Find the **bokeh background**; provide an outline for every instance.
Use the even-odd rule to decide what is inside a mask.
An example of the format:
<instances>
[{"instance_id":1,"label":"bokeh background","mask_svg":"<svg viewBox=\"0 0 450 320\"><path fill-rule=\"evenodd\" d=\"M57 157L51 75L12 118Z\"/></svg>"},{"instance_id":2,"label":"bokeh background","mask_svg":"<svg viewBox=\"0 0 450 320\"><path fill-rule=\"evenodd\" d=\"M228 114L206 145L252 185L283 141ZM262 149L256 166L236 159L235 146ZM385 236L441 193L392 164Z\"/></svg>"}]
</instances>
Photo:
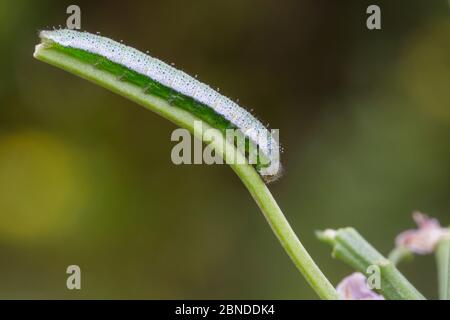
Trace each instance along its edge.
<instances>
[{"instance_id":1,"label":"bokeh background","mask_svg":"<svg viewBox=\"0 0 450 320\"><path fill-rule=\"evenodd\" d=\"M227 166L175 166L170 160L170 135L176 126L144 109L106 90L31 58L38 39L36 30L65 24L67 5L78 4L82 11L82 29L112 37L175 64L250 108L265 122L280 130L285 176L269 187L303 242L334 285L352 270L330 256L330 248L316 240L313 231L330 227L354 226L383 253L388 254L397 233L412 226L411 211L421 210L440 219L443 224L450 224L450 26L448 1L399 0L395 1L240 0L95 1L61 1L1 0L0 13L0 298L80 298L195 299L199 298L300 299L316 297L285 254L245 188ZM420 257L400 268L427 297L437 297L434 257ZM365 26L367 5L380 4L382 11L382 31L369 31ZM69 291L66 287L66 266L77 263L82 269L82 291Z\"/></svg>"}]
</instances>

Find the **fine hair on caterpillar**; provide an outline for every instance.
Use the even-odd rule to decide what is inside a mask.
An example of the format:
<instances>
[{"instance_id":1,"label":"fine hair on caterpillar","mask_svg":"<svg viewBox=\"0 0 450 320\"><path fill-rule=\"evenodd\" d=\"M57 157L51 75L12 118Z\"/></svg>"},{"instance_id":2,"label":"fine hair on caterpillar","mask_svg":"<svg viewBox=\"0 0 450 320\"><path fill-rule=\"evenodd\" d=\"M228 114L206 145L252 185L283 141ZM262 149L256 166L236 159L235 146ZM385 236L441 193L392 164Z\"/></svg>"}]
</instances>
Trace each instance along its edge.
<instances>
[{"instance_id":1,"label":"fine hair on caterpillar","mask_svg":"<svg viewBox=\"0 0 450 320\"><path fill-rule=\"evenodd\" d=\"M264 132L255 133L258 135L258 144L254 144L248 137L248 133L244 133L237 129L225 129L225 135L226 139L221 139L223 133L216 128L203 129L202 121L194 121L194 132L195 136L200 137L206 144L204 149L192 140L191 134L187 129L181 128L174 130L171 135L171 140L179 143L173 147L171 154L171 159L174 164L222 164L243 164L248 163L257 167L263 170L268 167L275 171L262 175L265 179L276 175L280 169L274 165L269 166L271 162L260 150L259 143L263 144L267 137ZM229 155L225 160L220 156L220 149L224 150L230 148L223 153ZM273 136L276 140L278 136L278 130L270 130ZM210 144L208 143L215 140L216 144ZM218 147L217 142L221 142Z\"/></svg>"},{"instance_id":2,"label":"fine hair on caterpillar","mask_svg":"<svg viewBox=\"0 0 450 320\"><path fill-rule=\"evenodd\" d=\"M98 68L114 74L119 81L129 82L141 87L144 92L162 98L170 105L188 111L214 128L219 129L223 134L228 129L235 129L247 138L245 154L248 160L253 154L248 152L252 145L257 146L258 152L257 160L254 166L265 181L271 181L281 175L280 150L278 139L278 131L276 137L257 119L249 112L227 97L182 71L174 67L133 48L100 35L66 29L43 31L39 34L45 46L53 47L75 57L80 58Z\"/></svg>"}]
</instances>

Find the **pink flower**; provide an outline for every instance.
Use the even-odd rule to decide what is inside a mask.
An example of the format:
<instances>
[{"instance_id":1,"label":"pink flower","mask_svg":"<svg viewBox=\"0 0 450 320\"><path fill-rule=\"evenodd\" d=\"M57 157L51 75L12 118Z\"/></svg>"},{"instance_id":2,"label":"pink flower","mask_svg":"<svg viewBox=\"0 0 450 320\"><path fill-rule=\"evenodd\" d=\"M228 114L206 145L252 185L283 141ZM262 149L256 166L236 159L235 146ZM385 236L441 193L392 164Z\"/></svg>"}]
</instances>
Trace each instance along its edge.
<instances>
[{"instance_id":1,"label":"pink flower","mask_svg":"<svg viewBox=\"0 0 450 320\"><path fill-rule=\"evenodd\" d=\"M376 293L369 288L366 281L366 277L362 273L356 272L343 279L338 285L336 289L339 295L341 300L384 300L384 297Z\"/></svg>"},{"instance_id":2,"label":"pink flower","mask_svg":"<svg viewBox=\"0 0 450 320\"><path fill-rule=\"evenodd\" d=\"M405 248L414 253L419 254L428 254L433 252L438 242L444 237L450 235L450 230L447 228L442 228L436 219L430 218L426 215L419 212L413 212L413 218L418 226L418 229L413 229L402 232L396 238L396 246Z\"/></svg>"}]
</instances>

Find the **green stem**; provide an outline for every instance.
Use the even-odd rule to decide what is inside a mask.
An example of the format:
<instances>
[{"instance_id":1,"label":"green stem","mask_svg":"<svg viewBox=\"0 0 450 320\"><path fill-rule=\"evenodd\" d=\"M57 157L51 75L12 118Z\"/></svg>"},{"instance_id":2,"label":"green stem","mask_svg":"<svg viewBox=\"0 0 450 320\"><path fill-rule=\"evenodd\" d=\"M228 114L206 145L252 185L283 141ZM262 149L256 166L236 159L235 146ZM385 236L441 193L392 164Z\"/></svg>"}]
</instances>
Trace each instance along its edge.
<instances>
[{"instance_id":1,"label":"green stem","mask_svg":"<svg viewBox=\"0 0 450 320\"><path fill-rule=\"evenodd\" d=\"M265 184L254 168L248 164L233 164L231 166L252 195L285 250L310 285L322 299L338 299L337 292L320 270L300 242ZM146 93L138 86L125 82L121 82L114 76L105 71L96 68L90 64L41 44L37 46L34 54L36 58L93 82L145 107L178 125L189 130L199 139L203 139L203 136L194 130L194 122L201 120L188 112L172 106L164 100ZM222 136L221 140L217 139L211 142L216 151L220 153L225 160L243 156ZM203 129L213 129L207 123L203 122ZM242 163L238 158L234 163Z\"/></svg>"},{"instance_id":2,"label":"green stem","mask_svg":"<svg viewBox=\"0 0 450 320\"><path fill-rule=\"evenodd\" d=\"M447 237L441 240L438 245L436 251L436 257L438 272L439 298L442 300L450 300L450 238Z\"/></svg>"},{"instance_id":3,"label":"green stem","mask_svg":"<svg viewBox=\"0 0 450 320\"><path fill-rule=\"evenodd\" d=\"M398 266L401 262L406 261L412 260L413 259L413 255L410 250L407 249L403 247L396 247L389 253L388 258L395 266Z\"/></svg>"},{"instance_id":4,"label":"green stem","mask_svg":"<svg viewBox=\"0 0 450 320\"><path fill-rule=\"evenodd\" d=\"M375 269L380 271L381 286L377 289L386 299L395 300L422 300L424 298L417 290L400 272L393 263L384 257L363 238L357 231L352 228L344 228L336 230L328 230L318 233L319 239L330 244L333 248L333 256L341 260L360 272L371 277Z\"/></svg>"},{"instance_id":5,"label":"green stem","mask_svg":"<svg viewBox=\"0 0 450 320\"><path fill-rule=\"evenodd\" d=\"M301 243L295 234L269 190L256 171L250 166L232 166L257 203L271 227L273 231L292 260L311 286L322 299L338 299L338 296L334 288L320 270Z\"/></svg>"}]
</instances>

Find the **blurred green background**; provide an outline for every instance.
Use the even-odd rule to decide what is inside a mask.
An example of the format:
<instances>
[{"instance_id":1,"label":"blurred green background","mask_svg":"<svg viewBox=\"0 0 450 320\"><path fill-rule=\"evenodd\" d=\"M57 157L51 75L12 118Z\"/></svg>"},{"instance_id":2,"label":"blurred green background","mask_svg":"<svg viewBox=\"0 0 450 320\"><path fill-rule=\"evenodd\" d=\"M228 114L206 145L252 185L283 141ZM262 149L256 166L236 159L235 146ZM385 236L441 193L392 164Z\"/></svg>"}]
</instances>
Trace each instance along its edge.
<instances>
[{"instance_id":1,"label":"blurred green background","mask_svg":"<svg viewBox=\"0 0 450 320\"><path fill-rule=\"evenodd\" d=\"M82 29L110 36L176 65L233 98L250 109L273 128L280 128L285 176L269 187L303 242L334 285L352 270L330 257L330 249L316 240L313 231L330 227L354 226L383 253L388 253L398 232L413 227L411 212L417 209L439 218L443 224L450 224L450 22L448 1L318 1L182 0L148 1L61 1L1 0L0 11L0 298L136 298L140 299L201 298L296 299L316 297L285 254L247 191L228 166L175 166L170 160L170 135L176 126L144 109L106 90L31 58L39 29L65 24L68 4L79 4L82 12ZM403 264L402 271L430 298L437 297L434 258L418 257L413 264ZM382 11L382 31L370 31L365 27L367 5L380 4ZM66 266L77 263L82 269L82 291L66 290Z\"/></svg>"}]
</instances>

